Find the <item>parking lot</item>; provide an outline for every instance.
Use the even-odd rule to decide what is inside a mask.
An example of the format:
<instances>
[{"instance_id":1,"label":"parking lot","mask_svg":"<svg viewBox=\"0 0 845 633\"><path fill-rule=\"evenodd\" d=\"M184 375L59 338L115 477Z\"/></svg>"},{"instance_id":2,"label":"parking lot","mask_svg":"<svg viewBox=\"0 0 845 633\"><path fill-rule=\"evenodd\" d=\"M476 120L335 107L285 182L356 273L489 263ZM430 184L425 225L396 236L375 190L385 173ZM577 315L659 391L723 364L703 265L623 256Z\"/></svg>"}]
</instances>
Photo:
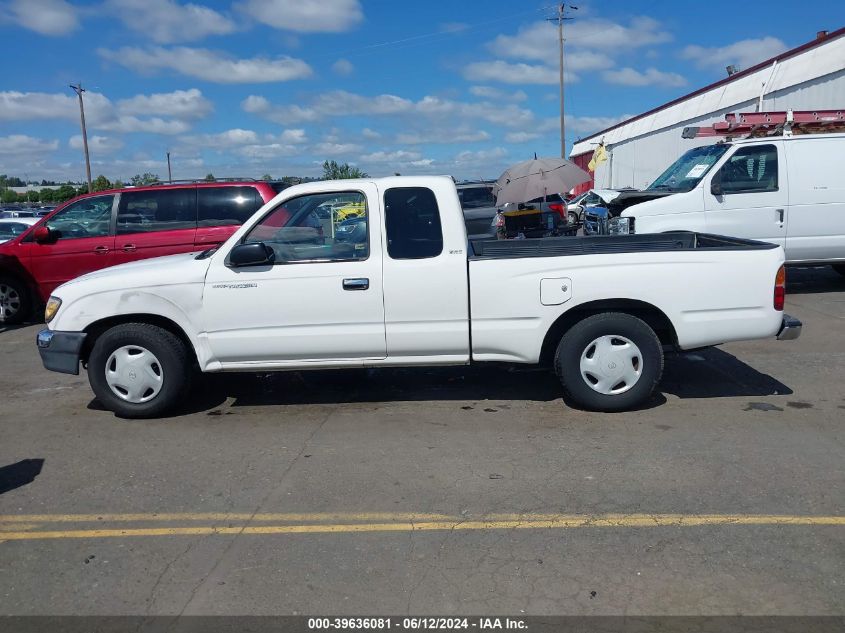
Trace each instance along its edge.
<instances>
[{"instance_id":1,"label":"parking lot","mask_svg":"<svg viewBox=\"0 0 845 633\"><path fill-rule=\"evenodd\" d=\"M176 417L129 422L99 408L84 377L44 372L33 343L39 324L0 331L3 413L0 422L0 604L1 614L649 614L722 614L803 615L842 614L845 601L845 388L845 279L828 268L791 269L786 311L804 321L803 337L794 342L756 341L668 357L659 396L643 410L622 414L587 413L567 407L551 372L503 366L431 369L211 376L202 380Z\"/></svg>"}]
</instances>

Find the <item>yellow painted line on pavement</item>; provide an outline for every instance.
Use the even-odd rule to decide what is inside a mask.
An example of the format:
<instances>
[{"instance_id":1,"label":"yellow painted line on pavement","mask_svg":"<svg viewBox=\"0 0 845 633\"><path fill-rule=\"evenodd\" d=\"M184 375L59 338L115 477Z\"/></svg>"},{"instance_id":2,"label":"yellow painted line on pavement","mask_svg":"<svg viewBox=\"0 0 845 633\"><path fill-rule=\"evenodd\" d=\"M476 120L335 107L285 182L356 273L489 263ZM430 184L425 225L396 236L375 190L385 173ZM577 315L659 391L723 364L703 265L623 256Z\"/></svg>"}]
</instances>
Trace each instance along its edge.
<instances>
[{"instance_id":1,"label":"yellow painted line on pavement","mask_svg":"<svg viewBox=\"0 0 845 633\"><path fill-rule=\"evenodd\" d=\"M0 523L28 522L70 523L79 522L154 522L203 521L222 522L226 521L239 522L255 521L260 522L274 521L279 522L310 522L333 521L367 522L374 521L425 521L460 520L460 517L442 514L399 512L338 513L152 513L57 514L53 515L0 515Z\"/></svg>"},{"instance_id":2,"label":"yellow painted line on pavement","mask_svg":"<svg viewBox=\"0 0 845 633\"><path fill-rule=\"evenodd\" d=\"M723 525L818 526L845 526L845 516L744 515L710 515L637 514L633 515L544 515L553 517L543 519L523 517L510 520L465 520L375 523L342 523L278 525L158 527L153 528L91 529L3 532L2 540L20 540L170 536L307 534L480 530L521 529L540 529L662 527L683 527Z\"/></svg>"}]
</instances>

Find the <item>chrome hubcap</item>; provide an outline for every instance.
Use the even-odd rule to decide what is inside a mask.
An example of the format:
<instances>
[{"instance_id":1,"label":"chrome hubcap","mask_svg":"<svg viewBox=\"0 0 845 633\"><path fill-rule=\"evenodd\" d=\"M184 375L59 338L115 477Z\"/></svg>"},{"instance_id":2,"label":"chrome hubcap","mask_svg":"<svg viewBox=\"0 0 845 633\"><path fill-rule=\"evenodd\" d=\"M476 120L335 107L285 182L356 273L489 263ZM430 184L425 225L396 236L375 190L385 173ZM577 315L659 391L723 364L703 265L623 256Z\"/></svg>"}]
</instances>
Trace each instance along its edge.
<instances>
[{"instance_id":1,"label":"chrome hubcap","mask_svg":"<svg viewBox=\"0 0 845 633\"><path fill-rule=\"evenodd\" d=\"M21 296L15 288L7 284L0 284L0 318L8 318L16 314L21 308Z\"/></svg>"},{"instance_id":2,"label":"chrome hubcap","mask_svg":"<svg viewBox=\"0 0 845 633\"><path fill-rule=\"evenodd\" d=\"M107 361L105 371L107 383L114 394L123 400L135 404L148 402L157 396L163 385L163 368L153 353L143 347L130 345L121 347L114 351Z\"/></svg>"},{"instance_id":3,"label":"chrome hubcap","mask_svg":"<svg viewBox=\"0 0 845 633\"><path fill-rule=\"evenodd\" d=\"M615 395L623 393L631 389L641 377L643 366L641 351L631 340L619 335L606 335L593 340L585 349L581 356L580 363L580 369L582 377L589 386L597 392L606 395Z\"/></svg>"}]
</instances>

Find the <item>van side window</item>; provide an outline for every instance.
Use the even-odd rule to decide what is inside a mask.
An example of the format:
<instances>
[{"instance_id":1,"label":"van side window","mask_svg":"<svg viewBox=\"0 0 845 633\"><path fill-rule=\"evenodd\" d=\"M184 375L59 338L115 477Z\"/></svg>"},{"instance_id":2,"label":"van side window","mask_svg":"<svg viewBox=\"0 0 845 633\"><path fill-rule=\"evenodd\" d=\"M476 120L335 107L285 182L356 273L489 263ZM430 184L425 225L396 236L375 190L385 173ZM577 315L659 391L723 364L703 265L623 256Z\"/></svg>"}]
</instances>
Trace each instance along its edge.
<instances>
[{"instance_id":1,"label":"van side window","mask_svg":"<svg viewBox=\"0 0 845 633\"><path fill-rule=\"evenodd\" d=\"M196 227L196 188L181 188L179 189L131 191L121 193L117 219L117 234L143 233L183 229L192 229Z\"/></svg>"},{"instance_id":2,"label":"van side window","mask_svg":"<svg viewBox=\"0 0 845 633\"><path fill-rule=\"evenodd\" d=\"M108 236L111 228L112 208L114 195L108 195L82 199L69 205L51 217L47 224L60 240L98 237Z\"/></svg>"},{"instance_id":3,"label":"van side window","mask_svg":"<svg viewBox=\"0 0 845 633\"><path fill-rule=\"evenodd\" d=\"M224 226L228 225L232 226L241 225L255 213L264 203L256 188L244 186L230 186L226 187L198 187L198 227Z\"/></svg>"},{"instance_id":4,"label":"van side window","mask_svg":"<svg viewBox=\"0 0 845 633\"><path fill-rule=\"evenodd\" d=\"M734 193L778 191L778 170L777 149L775 145L761 145L742 148L735 152L720 169L722 191L727 194Z\"/></svg>"},{"instance_id":5,"label":"van side window","mask_svg":"<svg viewBox=\"0 0 845 633\"><path fill-rule=\"evenodd\" d=\"M384 195L387 247L388 255L393 259L419 259L435 257L441 254L443 249L443 238L439 210L435 195L430 189L422 187L401 187L388 189Z\"/></svg>"}]
</instances>

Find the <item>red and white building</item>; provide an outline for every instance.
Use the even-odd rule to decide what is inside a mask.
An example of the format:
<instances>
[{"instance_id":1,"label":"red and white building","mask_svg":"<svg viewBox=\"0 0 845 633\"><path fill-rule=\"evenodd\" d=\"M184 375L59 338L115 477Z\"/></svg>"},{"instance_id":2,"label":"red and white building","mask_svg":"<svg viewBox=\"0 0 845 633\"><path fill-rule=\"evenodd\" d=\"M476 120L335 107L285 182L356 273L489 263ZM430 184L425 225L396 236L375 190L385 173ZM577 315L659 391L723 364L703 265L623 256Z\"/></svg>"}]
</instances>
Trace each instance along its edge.
<instances>
[{"instance_id":1,"label":"red and white building","mask_svg":"<svg viewBox=\"0 0 845 633\"><path fill-rule=\"evenodd\" d=\"M681 130L688 126L707 126L724 119L726 114L736 112L845 109L845 27L832 32L820 32L814 40L651 110L596 133L575 143L569 157L585 170L598 143L604 143L608 159L596 168L593 180L578 187L576 193L592 188L642 188L648 185L682 154L690 148L715 142L712 138L683 139Z\"/></svg>"}]
</instances>

